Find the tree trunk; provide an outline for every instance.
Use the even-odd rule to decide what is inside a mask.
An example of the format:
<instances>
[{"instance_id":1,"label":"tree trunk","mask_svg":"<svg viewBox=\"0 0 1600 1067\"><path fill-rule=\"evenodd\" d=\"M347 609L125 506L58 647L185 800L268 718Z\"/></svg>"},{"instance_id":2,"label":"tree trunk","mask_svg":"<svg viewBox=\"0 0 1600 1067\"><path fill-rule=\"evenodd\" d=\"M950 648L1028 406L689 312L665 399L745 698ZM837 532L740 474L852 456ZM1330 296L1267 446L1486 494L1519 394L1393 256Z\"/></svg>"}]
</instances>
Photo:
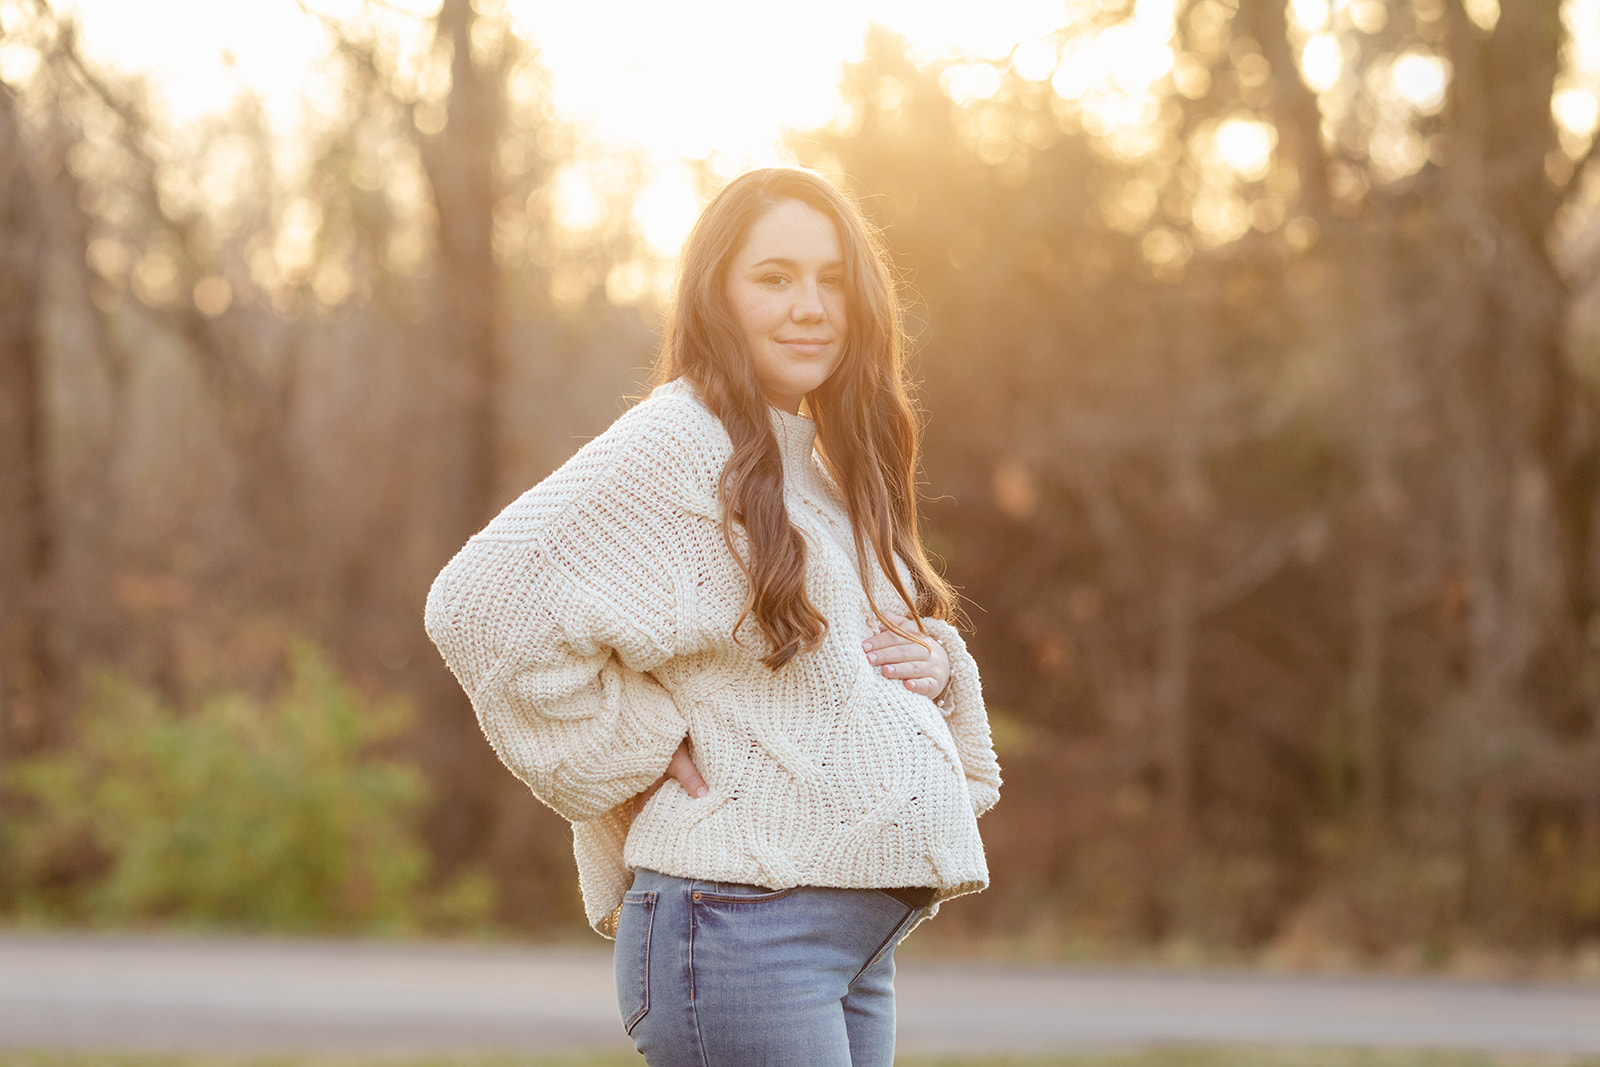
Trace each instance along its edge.
<instances>
[{"instance_id":1,"label":"tree trunk","mask_svg":"<svg viewBox=\"0 0 1600 1067\"><path fill-rule=\"evenodd\" d=\"M1568 299L1549 255L1548 241L1558 197L1546 174L1546 156L1558 146L1550 108L1562 38L1559 0L1526 0L1503 4L1494 32L1485 35L1467 19L1460 0L1447 5L1453 75L1447 114L1451 165L1446 172L1446 232L1467 255L1444 253L1435 279L1441 352L1449 362L1439 370L1452 455L1454 508L1460 569L1468 594L1460 727L1471 737L1471 763L1463 783L1471 799L1463 813L1473 871L1470 888L1479 911L1492 915L1501 895L1513 846L1510 782L1527 771L1549 726L1549 712L1536 693L1535 662L1568 662L1580 647L1583 621L1560 609L1574 575L1587 574L1587 544L1578 544L1568 499L1583 488L1574 478L1569 451L1576 388L1565 362L1561 339Z\"/></svg>"},{"instance_id":2,"label":"tree trunk","mask_svg":"<svg viewBox=\"0 0 1600 1067\"><path fill-rule=\"evenodd\" d=\"M1299 179L1300 205L1312 217L1320 219L1326 216L1330 203L1327 155L1322 145L1321 127L1322 119L1317 96L1302 80L1289 36L1285 0L1240 0L1236 26L1255 39L1271 68L1270 116L1278 132L1280 158L1293 165Z\"/></svg>"},{"instance_id":3,"label":"tree trunk","mask_svg":"<svg viewBox=\"0 0 1600 1067\"><path fill-rule=\"evenodd\" d=\"M1172 363L1170 379L1179 407L1165 436L1167 474L1166 533L1159 593L1155 691L1160 738L1157 751L1165 792L1164 841L1170 860L1181 860L1191 844L1196 812L1191 690L1193 632L1198 613L1196 545L1210 500L1205 468L1206 431L1204 411L1213 288L1197 277L1188 293L1172 302L1189 327Z\"/></svg>"},{"instance_id":4,"label":"tree trunk","mask_svg":"<svg viewBox=\"0 0 1600 1067\"><path fill-rule=\"evenodd\" d=\"M438 16L438 36L450 42L452 81L447 107L447 126L437 140L425 142L423 156L436 207L440 306L438 349L454 409L451 414L460 450L453 487L455 532L462 537L475 531L494 511L497 478L498 422L495 399L501 347L499 276L493 253L493 213L496 199L495 158L501 106L499 80L473 56L472 31L477 17L469 0L445 0Z\"/></svg>"},{"instance_id":5,"label":"tree trunk","mask_svg":"<svg viewBox=\"0 0 1600 1067\"><path fill-rule=\"evenodd\" d=\"M434 359L425 372L438 386L425 401L432 455L418 456L426 472L424 512L443 541L433 566L437 567L494 514L498 504L500 422L496 395L502 361L501 281L493 246L494 207L499 196L495 159L503 107L501 73L486 57L474 55L472 39L477 16L470 0L444 0L437 17L436 36L451 48L451 79L445 128L436 136L418 138L436 212L438 310ZM496 805L504 798L490 748L484 744L464 694L436 657L428 656L418 695L427 712L419 732L417 752L426 772L443 786L427 820L426 833L435 858L446 873L485 855L501 813Z\"/></svg>"},{"instance_id":6,"label":"tree trunk","mask_svg":"<svg viewBox=\"0 0 1600 1067\"><path fill-rule=\"evenodd\" d=\"M0 763L47 741L52 727L48 709L54 681L50 652L48 582L56 552L47 494L41 288L46 247L43 205L27 166L29 158L13 93L0 83Z\"/></svg>"},{"instance_id":7,"label":"tree trunk","mask_svg":"<svg viewBox=\"0 0 1600 1067\"><path fill-rule=\"evenodd\" d=\"M1358 555L1352 588L1353 644L1347 687L1355 779L1356 815L1366 843L1375 844L1386 834L1389 803L1388 730L1385 713L1384 675L1396 572L1390 549L1396 543L1403 500L1396 435L1405 417L1403 393L1411 343L1410 311L1397 296L1397 272L1392 269L1396 252L1391 236L1398 229L1391 218L1379 216L1352 231L1356 244L1345 259L1370 265L1357 281L1352 320L1367 324L1358 338L1359 387L1367 398L1358 427L1359 439L1353 444L1362 468L1355 540Z\"/></svg>"}]
</instances>

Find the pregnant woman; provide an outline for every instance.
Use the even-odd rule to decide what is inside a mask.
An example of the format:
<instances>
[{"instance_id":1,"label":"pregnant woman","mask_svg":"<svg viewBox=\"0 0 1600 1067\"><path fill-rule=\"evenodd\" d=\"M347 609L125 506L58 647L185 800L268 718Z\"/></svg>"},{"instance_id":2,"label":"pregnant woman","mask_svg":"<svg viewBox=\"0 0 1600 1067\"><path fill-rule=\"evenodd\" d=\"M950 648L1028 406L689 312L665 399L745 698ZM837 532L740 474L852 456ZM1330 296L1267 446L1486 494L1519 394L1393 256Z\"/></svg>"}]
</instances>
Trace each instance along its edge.
<instances>
[{"instance_id":1,"label":"pregnant woman","mask_svg":"<svg viewBox=\"0 0 1600 1067\"><path fill-rule=\"evenodd\" d=\"M615 941L616 988L624 1024L651 1067L889 1066L894 1051L893 950L909 929L949 898L985 888L988 876L976 818L997 801L1000 781L975 664L949 619L953 597L920 543L917 486L919 418L907 392L901 310L884 248L855 205L819 175L793 167L745 173L712 200L687 241L653 392L475 535L439 575L427 600L426 627L470 697L484 732L504 763L571 824L588 920Z\"/></svg>"}]
</instances>

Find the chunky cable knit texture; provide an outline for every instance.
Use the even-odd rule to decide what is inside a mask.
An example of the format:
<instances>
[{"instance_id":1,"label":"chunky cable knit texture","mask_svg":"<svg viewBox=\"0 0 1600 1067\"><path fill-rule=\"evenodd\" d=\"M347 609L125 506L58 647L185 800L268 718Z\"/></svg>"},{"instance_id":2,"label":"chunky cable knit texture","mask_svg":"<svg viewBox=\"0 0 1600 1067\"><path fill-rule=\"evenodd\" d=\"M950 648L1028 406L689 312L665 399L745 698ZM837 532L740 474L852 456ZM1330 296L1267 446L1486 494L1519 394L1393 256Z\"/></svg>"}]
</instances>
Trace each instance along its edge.
<instances>
[{"instance_id":1,"label":"chunky cable knit texture","mask_svg":"<svg viewBox=\"0 0 1600 1067\"><path fill-rule=\"evenodd\" d=\"M720 422L682 380L660 387L476 534L436 578L426 605L426 628L471 699L483 731L503 761L543 801L572 823L582 891L590 924L609 937L633 868L648 867L674 876L768 886L937 887L936 900L982 889L989 878L975 818L998 800L999 777L975 664L953 626L925 620L926 631L946 647L953 669L945 710L877 673L860 646L876 627L840 495L815 455L812 422L772 408L772 428L783 454L786 510L807 541L807 593L829 624L822 646L772 671L759 662L769 647L752 618L733 631L745 600L747 581L721 535L717 484L733 446ZM669 780L633 819L629 801L658 778L686 734L710 794L697 800ZM875 572L871 594L885 611L904 609L886 578Z\"/></svg>"}]
</instances>

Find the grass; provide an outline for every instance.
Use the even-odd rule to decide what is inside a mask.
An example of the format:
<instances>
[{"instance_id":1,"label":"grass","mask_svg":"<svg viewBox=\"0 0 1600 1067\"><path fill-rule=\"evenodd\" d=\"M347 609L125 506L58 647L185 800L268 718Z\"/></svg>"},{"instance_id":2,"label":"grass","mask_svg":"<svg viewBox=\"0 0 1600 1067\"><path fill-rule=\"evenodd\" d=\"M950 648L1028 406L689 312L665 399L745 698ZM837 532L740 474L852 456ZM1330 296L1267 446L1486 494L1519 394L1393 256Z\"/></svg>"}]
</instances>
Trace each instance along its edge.
<instances>
[{"instance_id":1,"label":"grass","mask_svg":"<svg viewBox=\"0 0 1600 1067\"><path fill-rule=\"evenodd\" d=\"M1232 1046L1212 1048L1086 1053L1040 1057L1020 1056L904 1056L897 1059L897 1067L1600 1067L1600 1057L1422 1051ZM0 1067L640 1067L643 1061L634 1055L523 1055L482 1053L402 1057L310 1055L193 1055L0 1050Z\"/></svg>"}]
</instances>

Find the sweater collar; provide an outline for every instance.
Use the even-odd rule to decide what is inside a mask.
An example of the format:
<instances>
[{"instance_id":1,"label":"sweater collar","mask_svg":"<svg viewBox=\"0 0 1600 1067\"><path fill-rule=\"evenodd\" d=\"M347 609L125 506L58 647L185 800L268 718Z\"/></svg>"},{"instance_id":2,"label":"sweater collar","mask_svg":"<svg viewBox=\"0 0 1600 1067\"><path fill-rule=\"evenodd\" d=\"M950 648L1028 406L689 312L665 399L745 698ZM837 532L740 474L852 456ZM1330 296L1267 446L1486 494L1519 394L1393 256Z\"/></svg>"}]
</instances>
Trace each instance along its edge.
<instances>
[{"instance_id":1,"label":"sweater collar","mask_svg":"<svg viewBox=\"0 0 1600 1067\"><path fill-rule=\"evenodd\" d=\"M781 453L786 483L796 487L809 483L813 466L813 451L817 427L813 420L768 406L773 432Z\"/></svg>"},{"instance_id":2,"label":"sweater collar","mask_svg":"<svg viewBox=\"0 0 1600 1067\"><path fill-rule=\"evenodd\" d=\"M816 424L812 419L790 413L768 405L769 421L781 455L786 484L795 488L810 485L814 478L813 452L816 434ZM651 395L687 395L698 399L698 393L687 379L681 377L654 389Z\"/></svg>"}]
</instances>

